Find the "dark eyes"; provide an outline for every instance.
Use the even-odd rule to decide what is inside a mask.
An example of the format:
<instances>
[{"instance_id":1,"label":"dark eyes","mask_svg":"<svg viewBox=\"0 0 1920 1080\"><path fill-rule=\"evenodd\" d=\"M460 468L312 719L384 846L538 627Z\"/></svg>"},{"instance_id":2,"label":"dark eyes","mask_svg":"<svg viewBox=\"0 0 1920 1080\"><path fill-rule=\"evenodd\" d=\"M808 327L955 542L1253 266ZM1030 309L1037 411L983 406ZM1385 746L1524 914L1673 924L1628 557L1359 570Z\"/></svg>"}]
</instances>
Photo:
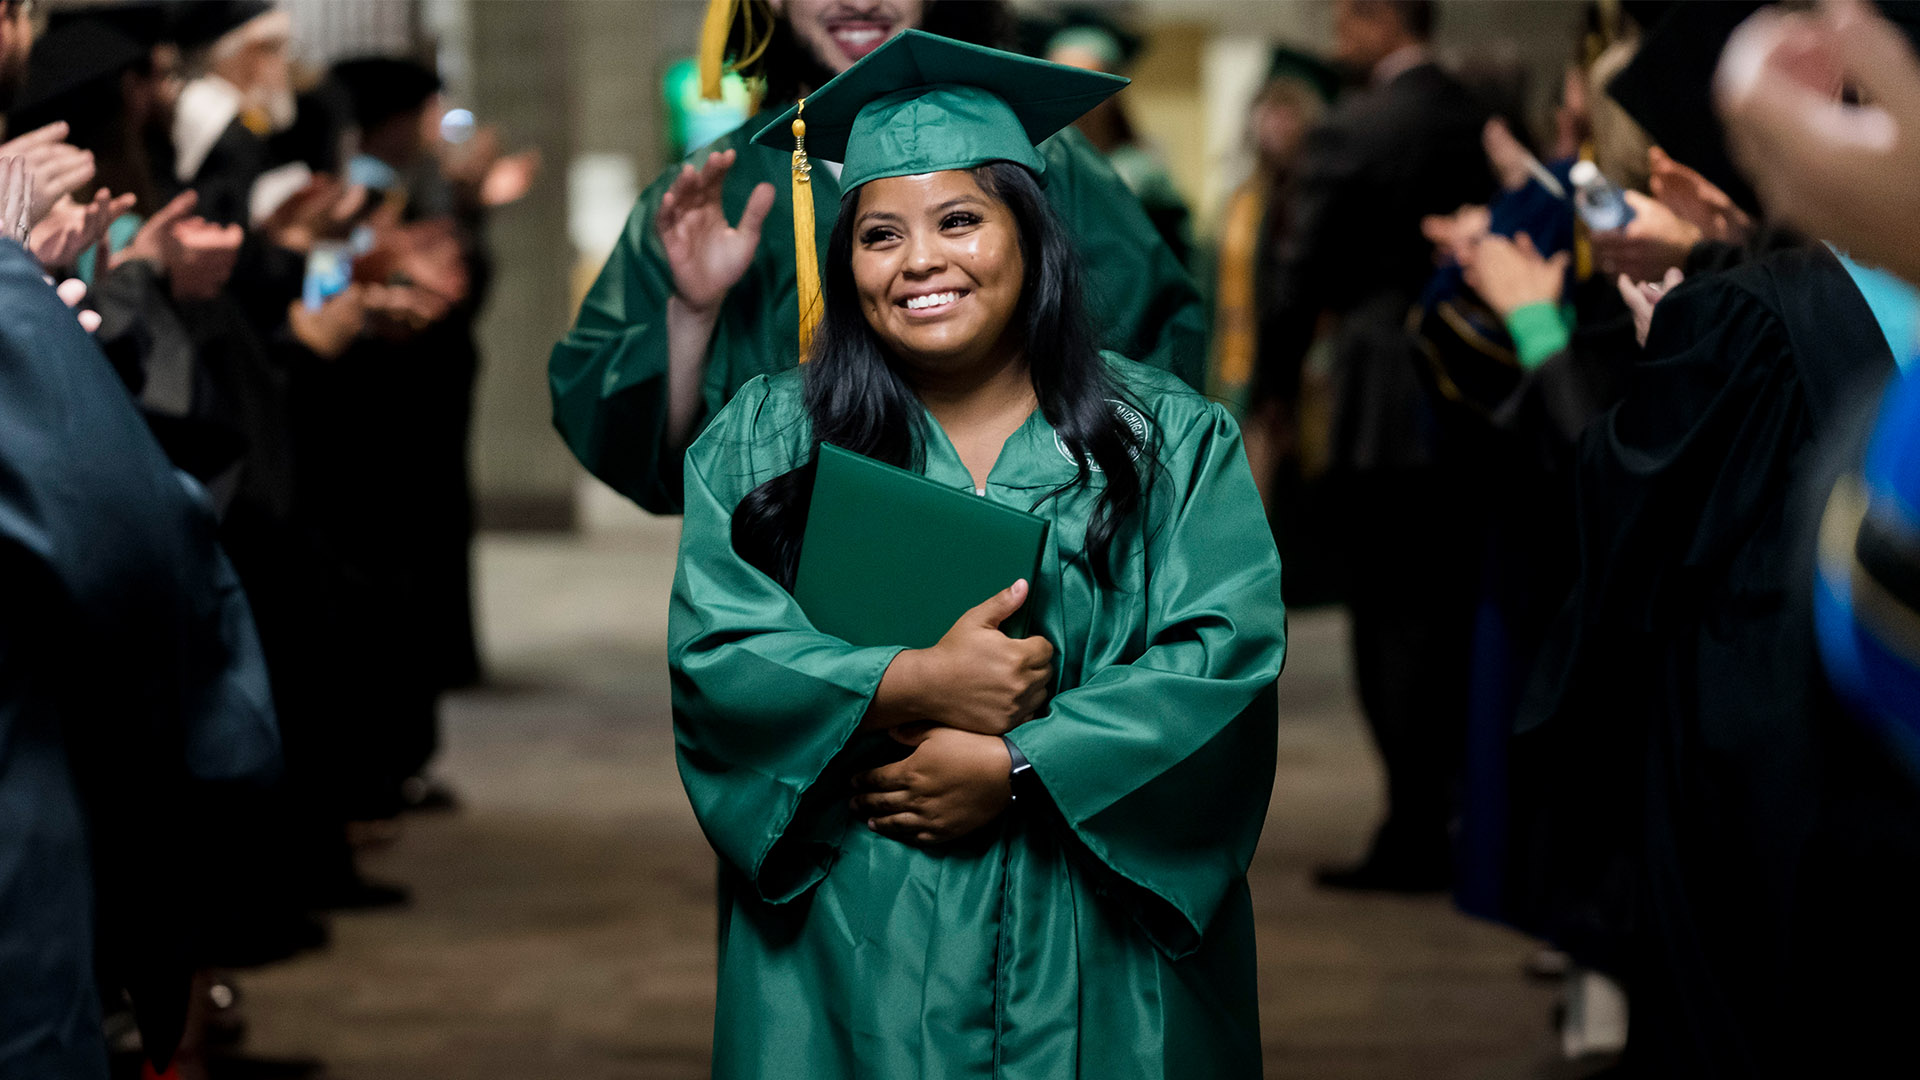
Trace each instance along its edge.
<instances>
[{"instance_id":1,"label":"dark eyes","mask_svg":"<svg viewBox=\"0 0 1920 1080\"><path fill-rule=\"evenodd\" d=\"M891 242L901 238L900 230L890 225L876 225L866 229L859 234L859 242L865 246L874 246ZM941 218L939 226L942 231L969 228L981 224L983 220L981 215L972 211L959 210L951 212Z\"/></svg>"}]
</instances>

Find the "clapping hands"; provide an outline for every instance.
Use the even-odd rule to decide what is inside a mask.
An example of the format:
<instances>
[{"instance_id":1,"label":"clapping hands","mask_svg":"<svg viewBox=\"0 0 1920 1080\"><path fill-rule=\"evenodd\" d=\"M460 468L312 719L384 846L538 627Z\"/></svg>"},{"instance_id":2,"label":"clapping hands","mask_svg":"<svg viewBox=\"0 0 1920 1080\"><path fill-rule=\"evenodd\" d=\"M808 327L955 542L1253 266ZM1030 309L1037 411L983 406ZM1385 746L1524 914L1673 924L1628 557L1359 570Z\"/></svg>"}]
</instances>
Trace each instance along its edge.
<instances>
[{"instance_id":1,"label":"clapping hands","mask_svg":"<svg viewBox=\"0 0 1920 1080\"><path fill-rule=\"evenodd\" d=\"M1464 279L1503 320L1522 308L1538 303L1559 303L1571 254L1563 250L1550 257L1541 256L1525 233L1511 239L1495 234L1485 236L1464 268Z\"/></svg>"},{"instance_id":2,"label":"clapping hands","mask_svg":"<svg viewBox=\"0 0 1920 1080\"><path fill-rule=\"evenodd\" d=\"M147 259L164 270L175 298L184 301L208 300L216 296L230 278L245 233L238 225L219 226L188 214L197 203L197 195L189 190L174 198L142 226L130 243L111 257L110 266L116 268L136 259Z\"/></svg>"},{"instance_id":3,"label":"clapping hands","mask_svg":"<svg viewBox=\"0 0 1920 1080\"><path fill-rule=\"evenodd\" d=\"M341 180L323 175L316 175L302 188L275 208L257 227L268 241L282 248L302 254L310 252L317 241L346 239L355 218L366 205L368 193L363 185L350 185Z\"/></svg>"},{"instance_id":4,"label":"clapping hands","mask_svg":"<svg viewBox=\"0 0 1920 1080\"><path fill-rule=\"evenodd\" d=\"M457 147L445 147L442 152L442 171L453 184L464 205L474 208L496 208L517 201L527 194L538 174L542 159L538 149L523 150L509 155L503 153L498 129L490 125L479 129L469 140Z\"/></svg>"},{"instance_id":5,"label":"clapping hands","mask_svg":"<svg viewBox=\"0 0 1920 1080\"><path fill-rule=\"evenodd\" d=\"M31 179L30 193L26 205L26 225L29 229L47 216L56 202L89 182L94 176L96 167L92 153L64 143L69 130L65 122L54 122L0 144L0 158L19 158ZM8 231L16 228L16 220L9 218L4 223Z\"/></svg>"},{"instance_id":6,"label":"clapping hands","mask_svg":"<svg viewBox=\"0 0 1920 1080\"><path fill-rule=\"evenodd\" d=\"M28 208L32 199L32 175L23 159L16 157L0 158L0 234L23 245L28 242L31 224Z\"/></svg>"},{"instance_id":7,"label":"clapping hands","mask_svg":"<svg viewBox=\"0 0 1920 1080\"><path fill-rule=\"evenodd\" d=\"M42 266L52 271L72 268L80 255L103 240L114 220L133 209L137 197L130 193L116 197L102 187L89 202L81 204L68 195L55 202L49 214L32 229L28 246Z\"/></svg>"},{"instance_id":8,"label":"clapping hands","mask_svg":"<svg viewBox=\"0 0 1920 1080\"><path fill-rule=\"evenodd\" d=\"M1813 235L1834 242L1862 260L1894 270L1910 280L1920 280L1920 141L1920 61L1903 33L1863 0L1825 0L1815 12L1764 10L1753 15L1731 38L1716 73L1716 102L1727 127L1729 145L1772 215ZM1857 103L1841 98L1842 85L1858 90Z\"/></svg>"}]
</instances>

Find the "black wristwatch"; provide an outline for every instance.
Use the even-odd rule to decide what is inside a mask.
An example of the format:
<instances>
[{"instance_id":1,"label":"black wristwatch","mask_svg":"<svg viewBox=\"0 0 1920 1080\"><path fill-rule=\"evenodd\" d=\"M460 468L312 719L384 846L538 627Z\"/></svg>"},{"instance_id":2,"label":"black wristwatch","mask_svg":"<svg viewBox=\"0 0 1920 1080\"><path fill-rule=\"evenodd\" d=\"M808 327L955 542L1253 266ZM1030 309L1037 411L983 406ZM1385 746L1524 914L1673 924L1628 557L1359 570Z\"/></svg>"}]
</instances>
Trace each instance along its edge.
<instances>
[{"instance_id":1,"label":"black wristwatch","mask_svg":"<svg viewBox=\"0 0 1920 1080\"><path fill-rule=\"evenodd\" d=\"M1018 801L1022 790L1033 782L1032 767L1031 763L1009 737L1003 735L1002 740L1010 756L1011 764L1010 780L1012 801Z\"/></svg>"}]
</instances>

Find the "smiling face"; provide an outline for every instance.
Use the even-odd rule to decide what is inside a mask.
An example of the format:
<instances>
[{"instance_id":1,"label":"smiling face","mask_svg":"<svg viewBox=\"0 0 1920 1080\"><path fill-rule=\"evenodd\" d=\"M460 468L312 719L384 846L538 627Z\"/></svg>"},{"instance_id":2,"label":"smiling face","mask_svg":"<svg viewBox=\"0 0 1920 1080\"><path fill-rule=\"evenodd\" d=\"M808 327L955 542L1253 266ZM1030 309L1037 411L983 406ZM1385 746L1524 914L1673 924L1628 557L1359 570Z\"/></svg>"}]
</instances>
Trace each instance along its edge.
<instances>
[{"instance_id":1,"label":"smiling face","mask_svg":"<svg viewBox=\"0 0 1920 1080\"><path fill-rule=\"evenodd\" d=\"M796 41L830 72L838 74L900 32L920 25L924 14L924 0L775 0L774 9L786 18Z\"/></svg>"},{"instance_id":2,"label":"smiling face","mask_svg":"<svg viewBox=\"0 0 1920 1080\"><path fill-rule=\"evenodd\" d=\"M1026 271L1018 224L1010 208L984 190L969 171L946 171L919 175L876 179L862 186L852 237L852 274L864 316L886 347L909 367L930 375L959 373L1008 356L1011 323L1019 306Z\"/></svg>"}]
</instances>

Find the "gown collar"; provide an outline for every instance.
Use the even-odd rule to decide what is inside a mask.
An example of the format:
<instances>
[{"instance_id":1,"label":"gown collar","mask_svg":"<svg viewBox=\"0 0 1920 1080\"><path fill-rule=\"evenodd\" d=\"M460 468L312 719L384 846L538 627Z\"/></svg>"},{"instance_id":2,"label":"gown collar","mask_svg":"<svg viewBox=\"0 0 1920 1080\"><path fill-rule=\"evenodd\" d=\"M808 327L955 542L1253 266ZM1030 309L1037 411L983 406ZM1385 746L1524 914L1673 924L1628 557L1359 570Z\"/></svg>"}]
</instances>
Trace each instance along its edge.
<instances>
[{"instance_id":1,"label":"gown collar","mask_svg":"<svg viewBox=\"0 0 1920 1080\"><path fill-rule=\"evenodd\" d=\"M1027 418L1006 440L987 478L988 497L997 489L1018 490L1051 489L1073 480L1077 474L1073 459L1037 406ZM927 426L924 475L940 484L973 492L976 488L973 478L938 420L921 405Z\"/></svg>"}]
</instances>

